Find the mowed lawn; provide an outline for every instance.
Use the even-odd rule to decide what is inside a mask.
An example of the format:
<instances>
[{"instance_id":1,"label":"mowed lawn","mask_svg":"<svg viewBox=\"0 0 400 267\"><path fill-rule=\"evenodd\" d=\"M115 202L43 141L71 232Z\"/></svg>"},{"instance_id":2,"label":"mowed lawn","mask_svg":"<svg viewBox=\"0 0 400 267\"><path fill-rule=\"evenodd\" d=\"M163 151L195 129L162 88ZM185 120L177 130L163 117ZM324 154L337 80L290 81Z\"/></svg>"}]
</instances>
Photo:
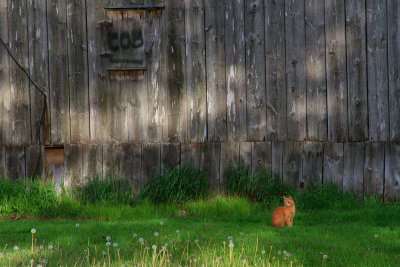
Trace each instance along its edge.
<instances>
[{"instance_id":1,"label":"mowed lawn","mask_svg":"<svg viewBox=\"0 0 400 267\"><path fill-rule=\"evenodd\" d=\"M365 206L354 210L324 210L309 212L297 212L294 219L294 226L290 228L270 228L269 223L272 210L263 211L258 208L245 212L224 212L220 214L197 211L190 214L178 210L171 216L164 216L160 211L137 218L131 214L128 208L116 218L105 220L68 220L64 219L38 220L1 220L0 225L1 266L35 266L39 264L43 266L132 266L138 264L142 266L218 266L268 266L268 263L277 266L400 266L400 211L398 206L390 205ZM33 228L37 231L34 235L30 232Z\"/></svg>"}]
</instances>

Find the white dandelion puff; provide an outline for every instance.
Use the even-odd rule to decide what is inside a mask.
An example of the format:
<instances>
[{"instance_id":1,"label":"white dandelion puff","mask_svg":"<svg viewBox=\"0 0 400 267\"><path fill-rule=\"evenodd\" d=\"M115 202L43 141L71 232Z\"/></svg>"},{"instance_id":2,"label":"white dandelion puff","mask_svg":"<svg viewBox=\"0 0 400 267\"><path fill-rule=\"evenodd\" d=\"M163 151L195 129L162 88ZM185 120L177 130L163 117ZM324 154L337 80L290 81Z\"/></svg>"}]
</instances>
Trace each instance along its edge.
<instances>
[{"instance_id":1,"label":"white dandelion puff","mask_svg":"<svg viewBox=\"0 0 400 267\"><path fill-rule=\"evenodd\" d=\"M106 242L106 246L108 247L112 244L110 242Z\"/></svg>"},{"instance_id":2,"label":"white dandelion puff","mask_svg":"<svg viewBox=\"0 0 400 267\"><path fill-rule=\"evenodd\" d=\"M118 247L118 243L113 243L113 247L116 247L114 248Z\"/></svg>"},{"instance_id":3,"label":"white dandelion puff","mask_svg":"<svg viewBox=\"0 0 400 267\"><path fill-rule=\"evenodd\" d=\"M233 248L234 247L234 243L232 241L229 245L230 248Z\"/></svg>"},{"instance_id":4,"label":"white dandelion puff","mask_svg":"<svg viewBox=\"0 0 400 267\"><path fill-rule=\"evenodd\" d=\"M31 228L31 233L34 234L36 233L36 229L34 227L32 230Z\"/></svg>"},{"instance_id":5,"label":"white dandelion puff","mask_svg":"<svg viewBox=\"0 0 400 267\"><path fill-rule=\"evenodd\" d=\"M324 254L323 256L323 260L324 258L326 260L328 257L328 255Z\"/></svg>"},{"instance_id":6,"label":"white dandelion puff","mask_svg":"<svg viewBox=\"0 0 400 267\"><path fill-rule=\"evenodd\" d=\"M106 239L107 241L111 241L111 237L109 236L107 236Z\"/></svg>"},{"instance_id":7,"label":"white dandelion puff","mask_svg":"<svg viewBox=\"0 0 400 267\"><path fill-rule=\"evenodd\" d=\"M154 235L156 237L160 234L157 232L155 232Z\"/></svg>"}]
</instances>

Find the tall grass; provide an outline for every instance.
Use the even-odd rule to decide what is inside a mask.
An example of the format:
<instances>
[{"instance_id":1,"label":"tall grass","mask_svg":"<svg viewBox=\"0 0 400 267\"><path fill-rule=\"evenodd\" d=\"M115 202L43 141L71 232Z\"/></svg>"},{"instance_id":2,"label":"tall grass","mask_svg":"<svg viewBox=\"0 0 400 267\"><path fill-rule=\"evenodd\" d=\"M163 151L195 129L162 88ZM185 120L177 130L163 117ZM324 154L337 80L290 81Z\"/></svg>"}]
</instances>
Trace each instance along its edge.
<instances>
[{"instance_id":1,"label":"tall grass","mask_svg":"<svg viewBox=\"0 0 400 267\"><path fill-rule=\"evenodd\" d=\"M229 195L237 195L242 197L246 197L252 201L263 202L269 207L273 206L281 202L282 196L293 195L295 191L293 187L287 184L283 183L280 176L272 173L271 171L264 170L260 170L253 173L249 166L240 164L232 168L231 168L226 177L226 190Z\"/></svg>"},{"instance_id":2,"label":"tall grass","mask_svg":"<svg viewBox=\"0 0 400 267\"><path fill-rule=\"evenodd\" d=\"M209 184L207 175L198 169L195 169L184 165L183 167L165 171L163 174L160 174L143 186L139 193L140 199L147 199L154 203L176 203L181 204L191 200L195 200L205 198L208 196Z\"/></svg>"}]
</instances>

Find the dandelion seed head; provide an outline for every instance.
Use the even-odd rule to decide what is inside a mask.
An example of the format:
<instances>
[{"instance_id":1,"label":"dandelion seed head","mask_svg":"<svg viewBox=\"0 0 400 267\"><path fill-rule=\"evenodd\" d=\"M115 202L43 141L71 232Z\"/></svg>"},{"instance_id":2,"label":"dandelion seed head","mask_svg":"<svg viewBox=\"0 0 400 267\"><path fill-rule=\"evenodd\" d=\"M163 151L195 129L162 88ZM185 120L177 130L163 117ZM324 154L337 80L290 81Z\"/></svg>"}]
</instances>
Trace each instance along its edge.
<instances>
[{"instance_id":1,"label":"dandelion seed head","mask_svg":"<svg viewBox=\"0 0 400 267\"><path fill-rule=\"evenodd\" d=\"M81 225L79 223L76 223L76 228L77 228Z\"/></svg>"},{"instance_id":2,"label":"dandelion seed head","mask_svg":"<svg viewBox=\"0 0 400 267\"><path fill-rule=\"evenodd\" d=\"M41 264L37 264L37 267L42 267L42 265Z\"/></svg>"},{"instance_id":3,"label":"dandelion seed head","mask_svg":"<svg viewBox=\"0 0 400 267\"><path fill-rule=\"evenodd\" d=\"M233 248L234 247L234 243L232 241L229 245L230 248Z\"/></svg>"},{"instance_id":4,"label":"dandelion seed head","mask_svg":"<svg viewBox=\"0 0 400 267\"><path fill-rule=\"evenodd\" d=\"M199 242L199 239L195 239L194 242L197 243Z\"/></svg>"},{"instance_id":5,"label":"dandelion seed head","mask_svg":"<svg viewBox=\"0 0 400 267\"><path fill-rule=\"evenodd\" d=\"M243 258L242 263L245 264L246 262L245 258L244 260Z\"/></svg>"},{"instance_id":6,"label":"dandelion seed head","mask_svg":"<svg viewBox=\"0 0 400 267\"><path fill-rule=\"evenodd\" d=\"M31 233L34 234L36 233L36 229L34 227L32 230L31 228Z\"/></svg>"},{"instance_id":7,"label":"dandelion seed head","mask_svg":"<svg viewBox=\"0 0 400 267\"><path fill-rule=\"evenodd\" d=\"M232 240L232 236L228 236L228 240Z\"/></svg>"},{"instance_id":8,"label":"dandelion seed head","mask_svg":"<svg viewBox=\"0 0 400 267\"><path fill-rule=\"evenodd\" d=\"M48 262L47 259L44 258L44 259L40 261L45 264Z\"/></svg>"},{"instance_id":9,"label":"dandelion seed head","mask_svg":"<svg viewBox=\"0 0 400 267\"><path fill-rule=\"evenodd\" d=\"M327 259L328 257L328 255L324 254L323 257L323 259Z\"/></svg>"},{"instance_id":10,"label":"dandelion seed head","mask_svg":"<svg viewBox=\"0 0 400 267\"><path fill-rule=\"evenodd\" d=\"M51 244L47 247L51 250L53 249L53 245Z\"/></svg>"},{"instance_id":11,"label":"dandelion seed head","mask_svg":"<svg viewBox=\"0 0 400 267\"><path fill-rule=\"evenodd\" d=\"M265 254L267 252L264 250L262 250L262 254Z\"/></svg>"},{"instance_id":12,"label":"dandelion seed head","mask_svg":"<svg viewBox=\"0 0 400 267\"><path fill-rule=\"evenodd\" d=\"M112 244L110 242L106 242L106 246L108 247Z\"/></svg>"},{"instance_id":13,"label":"dandelion seed head","mask_svg":"<svg viewBox=\"0 0 400 267\"><path fill-rule=\"evenodd\" d=\"M16 245L12 248L16 251L20 250L18 249L20 248Z\"/></svg>"},{"instance_id":14,"label":"dandelion seed head","mask_svg":"<svg viewBox=\"0 0 400 267\"><path fill-rule=\"evenodd\" d=\"M197 260L195 257L193 260L196 264Z\"/></svg>"},{"instance_id":15,"label":"dandelion seed head","mask_svg":"<svg viewBox=\"0 0 400 267\"><path fill-rule=\"evenodd\" d=\"M142 243L144 243L144 239L143 238L139 238L139 242Z\"/></svg>"},{"instance_id":16,"label":"dandelion seed head","mask_svg":"<svg viewBox=\"0 0 400 267\"><path fill-rule=\"evenodd\" d=\"M154 235L156 237L160 234L157 232L155 232Z\"/></svg>"},{"instance_id":17,"label":"dandelion seed head","mask_svg":"<svg viewBox=\"0 0 400 267\"><path fill-rule=\"evenodd\" d=\"M26 255L28 253L26 252L28 251L24 250L22 251L23 255Z\"/></svg>"},{"instance_id":18,"label":"dandelion seed head","mask_svg":"<svg viewBox=\"0 0 400 267\"><path fill-rule=\"evenodd\" d=\"M289 256L292 254L288 253L286 255L287 257L291 257Z\"/></svg>"},{"instance_id":19,"label":"dandelion seed head","mask_svg":"<svg viewBox=\"0 0 400 267\"><path fill-rule=\"evenodd\" d=\"M43 247L45 246L41 245L38 247L42 250L45 248Z\"/></svg>"},{"instance_id":20,"label":"dandelion seed head","mask_svg":"<svg viewBox=\"0 0 400 267\"><path fill-rule=\"evenodd\" d=\"M155 250L157 247L158 246L154 245L151 247Z\"/></svg>"},{"instance_id":21,"label":"dandelion seed head","mask_svg":"<svg viewBox=\"0 0 400 267\"><path fill-rule=\"evenodd\" d=\"M180 231L181 230L176 230L176 234L177 232L179 235Z\"/></svg>"},{"instance_id":22,"label":"dandelion seed head","mask_svg":"<svg viewBox=\"0 0 400 267\"><path fill-rule=\"evenodd\" d=\"M216 262L219 262L220 260L220 258L218 256L216 259Z\"/></svg>"},{"instance_id":23,"label":"dandelion seed head","mask_svg":"<svg viewBox=\"0 0 400 267\"><path fill-rule=\"evenodd\" d=\"M377 238L378 238L378 234L374 234L374 237Z\"/></svg>"},{"instance_id":24,"label":"dandelion seed head","mask_svg":"<svg viewBox=\"0 0 400 267\"><path fill-rule=\"evenodd\" d=\"M285 250L283 252L284 255L287 255L288 252Z\"/></svg>"},{"instance_id":25,"label":"dandelion seed head","mask_svg":"<svg viewBox=\"0 0 400 267\"><path fill-rule=\"evenodd\" d=\"M11 252L7 252L7 256L10 257L11 256Z\"/></svg>"},{"instance_id":26,"label":"dandelion seed head","mask_svg":"<svg viewBox=\"0 0 400 267\"><path fill-rule=\"evenodd\" d=\"M164 223L162 220L160 223L161 226L165 224Z\"/></svg>"},{"instance_id":27,"label":"dandelion seed head","mask_svg":"<svg viewBox=\"0 0 400 267\"><path fill-rule=\"evenodd\" d=\"M114 248L118 247L118 243L113 243L113 247L116 247Z\"/></svg>"},{"instance_id":28,"label":"dandelion seed head","mask_svg":"<svg viewBox=\"0 0 400 267\"><path fill-rule=\"evenodd\" d=\"M107 241L110 241L111 239L110 235L109 237L108 235L106 238Z\"/></svg>"},{"instance_id":29,"label":"dandelion seed head","mask_svg":"<svg viewBox=\"0 0 400 267\"><path fill-rule=\"evenodd\" d=\"M133 237L135 237L136 239L137 235L136 232L135 234L134 232Z\"/></svg>"}]
</instances>

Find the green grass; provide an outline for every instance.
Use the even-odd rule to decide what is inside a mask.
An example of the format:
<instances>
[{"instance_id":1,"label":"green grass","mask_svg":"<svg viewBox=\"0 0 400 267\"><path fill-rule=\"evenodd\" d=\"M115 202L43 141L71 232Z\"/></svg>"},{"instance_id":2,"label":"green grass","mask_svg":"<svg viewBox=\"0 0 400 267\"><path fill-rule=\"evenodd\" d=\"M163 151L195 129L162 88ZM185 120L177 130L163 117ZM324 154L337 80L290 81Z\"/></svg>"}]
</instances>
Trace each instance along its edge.
<instances>
[{"instance_id":1,"label":"green grass","mask_svg":"<svg viewBox=\"0 0 400 267\"><path fill-rule=\"evenodd\" d=\"M291 260L294 266L302 265L307 266L398 266L400 262L400 210L398 206L381 204L373 200L365 201L354 208L317 210L296 213L293 227L277 229L269 226L272 210L265 210L262 205L250 202L242 198L232 198L217 197L209 201L192 201L183 206L157 206L148 202L132 207L126 205L114 208L101 206L97 207L104 216L103 220L88 220L84 219L72 220L3 220L0 225L0 247L6 248L0 260L0 265L17 265L28 264L31 259L35 259L35 265L45 258L48 262L47 266L71 265L108 265L108 260L114 266L139 264L151 266L153 262L153 245L157 245L155 264L163 266L168 265L164 261L168 259L172 266L180 265L200 266L204 263L217 265L216 258L220 257L219 266L225 266L231 261L237 266L243 266L243 259L248 265L271 263L289 266ZM34 254L31 253L32 243L31 228L38 230L34 236ZM111 236L111 244L118 243L118 247L106 246L106 236ZM234 245L231 259L228 236L232 237ZM141 236L145 241L143 247L138 240ZM291 254L289 258L283 255L284 250ZM166 251L159 252L167 242ZM19 248L18 252L13 249L16 244ZM48 249L51 242L54 249ZM323 260L323 255L328 255L327 259ZM23 255L22 250L26 250L27 254ZM116 216L116 210L121 213ZM39 249L41 244L45 249ZM155 232L160 233L156 238ZM104 250L106 255L101 255Z\"/></svg>"}]
</instances>

